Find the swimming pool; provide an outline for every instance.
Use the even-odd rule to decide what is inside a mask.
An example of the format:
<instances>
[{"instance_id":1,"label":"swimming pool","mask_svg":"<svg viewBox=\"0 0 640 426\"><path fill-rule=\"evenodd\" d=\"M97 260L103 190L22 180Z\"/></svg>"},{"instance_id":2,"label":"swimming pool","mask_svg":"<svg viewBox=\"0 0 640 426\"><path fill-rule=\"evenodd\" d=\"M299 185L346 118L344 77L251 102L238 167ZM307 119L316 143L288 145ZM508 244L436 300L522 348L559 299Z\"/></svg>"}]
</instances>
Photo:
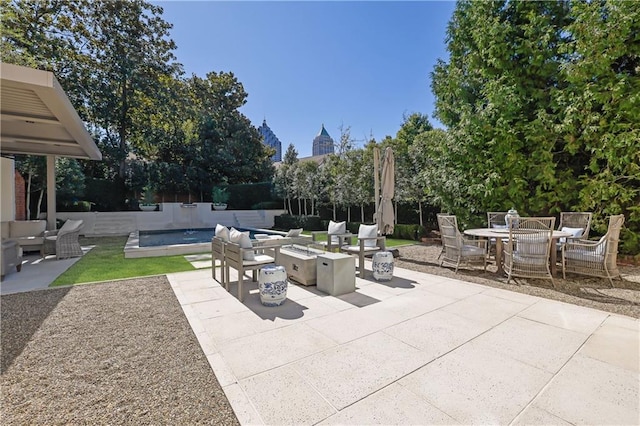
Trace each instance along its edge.
<instances>
[{"instance_id":1,"label":"swimming pool","mask_svg":"<svg viewBox=\"0 0 640 426\"><path fill-rule=\"evenodd\" d=\"M151 231L139 231L139 247L152 247L183 244L206 243L210 243L216 229L212 228L202 228L200 229L157 230ZM248 229L236 228L240 231L246 231L250 232L250 238L254 238L255 233L259 231ZM262 229L260 233L266 233Z\"/></svg>"},{"instance_id":2,"label":"swimming pool","mask_svg":"<svg viewBox=\"0 0 640 426\"><path fill-rule=\"evenodd\" d=\"M129 237L124 249L125 258L135 258L164 256L188 254L207 253L211 253L211 240L214 234L214 228L198 228L194 229L160 230L136 231L130 233ZM235 228L242 231L249 231L252 239L256 233L271 234L276 234L281 235L276 231L262 229L244 228Z\"/></svg>"}]
</instances>

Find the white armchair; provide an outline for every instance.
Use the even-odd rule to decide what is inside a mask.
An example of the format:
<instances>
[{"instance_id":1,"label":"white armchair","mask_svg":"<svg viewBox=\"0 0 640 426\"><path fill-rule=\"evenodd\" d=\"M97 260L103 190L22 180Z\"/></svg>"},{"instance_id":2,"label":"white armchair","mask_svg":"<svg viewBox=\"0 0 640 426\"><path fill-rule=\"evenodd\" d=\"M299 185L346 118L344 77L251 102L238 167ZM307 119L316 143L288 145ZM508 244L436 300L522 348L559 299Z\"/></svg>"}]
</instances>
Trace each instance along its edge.
<instances>
[{"instance_id":1,"label":"white armchair","mask_svg":"<svg viewBox=\"0 0 640 426\"><path fill-rule=\"evenodd\" d=\"M331 221L330 219L327 231L316 231L312 232L312 236L313 244L321 247L331 252L345 244L346 240L354 235L346 231L346 221L338 222ZM326 235L327 241L322 241L317 238L322 235Z\"/></svg>"},{"instance_id":2,"label":"white armchair","mask_svg":"<svg viewBox=\"0 0 640 426\"><path fill-rule=\"evenodd\" d=\"M379 251L385 250L386 242L386 237L378 235L378 229L377 225L365 225L361 224L359 227L358 237L358 245L344 245L340 247L340 251L348 254L357 255L359 260L358 267L360 278L364 278L364 260L365 256L371 255Z\"/></svg>"}]
</instances>

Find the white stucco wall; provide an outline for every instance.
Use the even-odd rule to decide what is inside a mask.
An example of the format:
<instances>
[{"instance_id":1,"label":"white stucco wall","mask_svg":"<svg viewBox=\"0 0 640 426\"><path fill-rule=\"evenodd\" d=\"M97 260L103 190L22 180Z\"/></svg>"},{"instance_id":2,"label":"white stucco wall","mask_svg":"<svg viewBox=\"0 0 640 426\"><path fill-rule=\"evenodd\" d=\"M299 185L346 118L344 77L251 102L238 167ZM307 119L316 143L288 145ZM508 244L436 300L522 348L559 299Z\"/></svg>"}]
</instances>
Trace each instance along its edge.
<instances>
[{"instance_id":1,"label":"white stucco wall","mask_svg":"<svg viewBox=\"0 0 640 426\"><path fill-rule=\"evenodd\" d=\"M15 219L15 188L14 177L15 169L14 160L2 157L0 157L0 221L9 221Z\"/></svg>"}]
</instances>

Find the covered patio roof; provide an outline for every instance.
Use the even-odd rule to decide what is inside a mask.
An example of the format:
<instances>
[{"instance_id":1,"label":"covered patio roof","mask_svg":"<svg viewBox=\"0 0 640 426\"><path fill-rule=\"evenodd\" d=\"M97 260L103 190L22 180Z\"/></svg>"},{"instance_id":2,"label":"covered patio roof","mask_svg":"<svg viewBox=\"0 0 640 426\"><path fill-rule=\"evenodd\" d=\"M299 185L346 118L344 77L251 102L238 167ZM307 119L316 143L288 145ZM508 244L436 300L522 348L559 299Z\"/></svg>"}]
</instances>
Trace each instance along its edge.
<instances>
[{"instance_id":1,"label":"covered patio roof","mask_svg":"<svg viewBox=\"0 0 640 426\"><path fill-rule=\"evenodd\" d=\"M50 155L97 160L102 160L102 155L67 96L52 72L44 71L0 62L0 90L1 120L0 151L2 155L20 154L37 155Z\"/></svg>"}]
</instances>

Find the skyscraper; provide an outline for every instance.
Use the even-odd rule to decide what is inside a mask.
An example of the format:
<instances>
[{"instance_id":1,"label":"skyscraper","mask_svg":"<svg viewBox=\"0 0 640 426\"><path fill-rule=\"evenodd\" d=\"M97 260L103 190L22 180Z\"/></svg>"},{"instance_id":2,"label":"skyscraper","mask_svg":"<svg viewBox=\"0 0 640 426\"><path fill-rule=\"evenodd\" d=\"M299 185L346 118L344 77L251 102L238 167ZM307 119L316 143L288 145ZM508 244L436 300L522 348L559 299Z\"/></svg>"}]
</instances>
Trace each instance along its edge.
<instances>
[{"instance_id":1,"label":"skyscraper","mask_svg":"<svg viewBox=\"0 0 640 426\"><path fill-rule=\"evenodd\" d=\"M272 161L277 162L281 161L282 153L282 148L281 143L277 137L269 127L266 122L266 119L264 119L262 125L257 129L263 137L263 143L276 150L275 154L271 157Z\"/></svg>"},{"instance_id":2,"label":"skyscraper","mask_svg":"<svg viewBox=\"0 0 640 426\"><path fill-rule=\"evenodd\" d=\"M314 138L313 143L312 156L334 153L334 142L324 127L324 124L322 124L322 128L318 135Z\"/></svg>"}]
</instances>

